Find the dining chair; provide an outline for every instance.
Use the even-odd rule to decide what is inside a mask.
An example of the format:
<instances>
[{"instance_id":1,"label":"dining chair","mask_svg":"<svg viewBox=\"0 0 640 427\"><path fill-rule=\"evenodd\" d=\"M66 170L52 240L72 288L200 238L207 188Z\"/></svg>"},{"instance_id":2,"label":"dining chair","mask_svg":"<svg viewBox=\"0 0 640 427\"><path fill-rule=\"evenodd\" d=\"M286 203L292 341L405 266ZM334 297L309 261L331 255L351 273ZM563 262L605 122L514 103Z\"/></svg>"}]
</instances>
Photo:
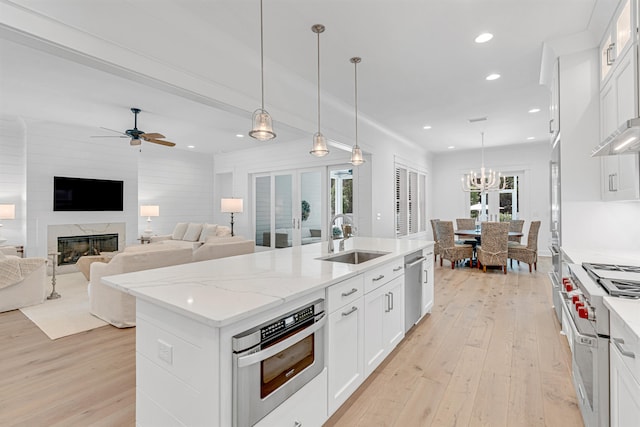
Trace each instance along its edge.
<instances>
[{"instance_id":1,"label":"dining chair","mask_svg":"<svg viewBox=\"0 0 640 427\"><path fill-rule=\"evenodd\" d=\"M512 261L515 260L519 263L521 261L529 264L529 272L532 273L532 265L537 272L537 246L538 234L540 226L540 221L532 221L529 228L526 245L518 244L510 244L508 250L508 256L512 267Z\"/></svg>"},{"instance_id":2,"label":"dining chair","mask_svg":"<svg viewBox=\"0 0 640 427\"><path fill-rule=\"evenodd\" d=\"M457 230L471 230L475 229L475 219L471 218L456 218L456 224ZM463 238L462 240L459 240L455 243L462 244L470 244L475 245L476 243L475 238L469 237L471 238L464 238L466 236L462 236Z\"/></svg>"},{"instance_id":3,"label":"dining chair","mask_svg":"<svg viewBox=\"0 0 640 427\"><path fill-rule=\"evenodd\" d=\"M434 262L437 261L437 257L440 253L440 246L439 244L436 225L439 220L440 219L431 219L430 222L431 222L433 237L434 242L435 240L434 249Z\"/></svg>"},{"instance_id":4,"label":"dining chair","mask_svg":"<svg viewBox=\"0 0 640 427\"><path fill-rule=\"evenodd\" d=\"M455 244L453 221L438 221L436 224L436 231L439 239L440 261L440 267L443 263L443 259L448 259L451 263L452 270L458 261L468 259L472 259L473 255L473 249L472 245L462 244Z\"/></svg>"},{"instance_id":5,"label":"dining chair","mask_svg":"<svg viewBox=\"0 0 640 427\"><path fill-rule=\"evenodd\" d=\"M509 224L506 222L483 222L481 226L481 243L477 248L478 268L482 267L485 273L487 266L500 266L505 274L507 273L508 245L508 240Z\"/></svg>"},{"instance_id":6,"label":"dining chair","mask_svg":"<svg viewBox=\"0 0 640 427\"><path fill-rule=\"evenodd\" d=\"M510 232L522 232L523 227L524 223L524 220L513 220L509 221L510 226L509 229ZM511 242L521 243L521 237L517 236L509 236L508 240Z\"/></svg>"}]
</instances>

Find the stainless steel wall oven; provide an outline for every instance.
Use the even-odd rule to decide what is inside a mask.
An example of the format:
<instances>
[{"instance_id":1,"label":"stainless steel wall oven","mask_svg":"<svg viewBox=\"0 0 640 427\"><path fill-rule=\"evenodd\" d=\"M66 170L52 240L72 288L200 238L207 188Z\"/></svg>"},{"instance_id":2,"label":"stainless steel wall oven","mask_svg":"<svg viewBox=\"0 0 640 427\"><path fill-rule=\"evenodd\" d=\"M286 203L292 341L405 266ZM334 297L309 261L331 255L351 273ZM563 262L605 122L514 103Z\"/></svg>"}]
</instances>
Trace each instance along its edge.
<instances>
[{"instance_id":1,"label":"stainless steel wall oven","mask_svg":"<svg viewBox=\"0 0 640 427\"><path fill-rule=\"evenodd\" d=\"M232 337L233 359L233 425L237 427L252 426L324 370L324 341L326 317L324 311L324 300L319 299L302 308L290 312L270 321Z\"/></svg>"}]
</instances>

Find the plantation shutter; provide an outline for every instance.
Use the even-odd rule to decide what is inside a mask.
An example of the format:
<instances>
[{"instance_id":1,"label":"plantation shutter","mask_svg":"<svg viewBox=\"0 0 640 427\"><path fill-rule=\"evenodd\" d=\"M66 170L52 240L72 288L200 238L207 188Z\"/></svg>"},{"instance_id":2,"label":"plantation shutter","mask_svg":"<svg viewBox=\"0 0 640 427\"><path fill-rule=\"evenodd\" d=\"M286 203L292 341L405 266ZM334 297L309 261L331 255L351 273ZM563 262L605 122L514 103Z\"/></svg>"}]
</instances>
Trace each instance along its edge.
<instances>
[{"instance_id":1,"label":"plantation shutter","mask_svg":"<svg viewBox=\"0 0 640 427\"><path fill-rule=\"evenodd\" d=\"M407 169L396 167L395 171L396 213L396 236L404 236L408 234L408 226L407 219L408 215L407 208L408 203L407 184Z\"/></svg>"}]
</instances>

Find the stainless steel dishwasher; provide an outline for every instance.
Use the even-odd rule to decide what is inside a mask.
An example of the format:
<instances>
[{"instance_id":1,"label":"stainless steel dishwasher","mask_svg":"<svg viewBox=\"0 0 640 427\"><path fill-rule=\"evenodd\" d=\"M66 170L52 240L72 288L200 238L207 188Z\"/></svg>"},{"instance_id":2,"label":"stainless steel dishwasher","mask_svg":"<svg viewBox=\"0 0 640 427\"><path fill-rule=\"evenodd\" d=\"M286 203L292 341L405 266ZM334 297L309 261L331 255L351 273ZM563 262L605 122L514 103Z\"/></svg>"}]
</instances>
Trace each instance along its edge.
<instances>
[{"instance_id":1,"label":"stainless steel dishwasher","mask_svg":"<svg viewBox=\"0 0 640 427\"><path fill-rule=\"evenodd\" d=\"M408 255L404 257L405 269L405 333L420 319L422 302L422 265L425 260L421 250Z\"/></svg>"}]
</instances>

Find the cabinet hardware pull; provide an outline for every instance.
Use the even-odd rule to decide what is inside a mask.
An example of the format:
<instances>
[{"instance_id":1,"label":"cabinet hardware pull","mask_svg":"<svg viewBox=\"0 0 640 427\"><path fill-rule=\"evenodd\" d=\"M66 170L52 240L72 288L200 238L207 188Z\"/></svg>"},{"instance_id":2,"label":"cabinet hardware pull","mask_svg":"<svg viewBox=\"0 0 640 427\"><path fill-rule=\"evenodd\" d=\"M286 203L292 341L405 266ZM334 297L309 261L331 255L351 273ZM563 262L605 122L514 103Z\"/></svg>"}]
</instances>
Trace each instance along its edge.
<instances>
[{"instance_id":1,"label":"cabinet hardware pull","mask_svg":"<svg viewBox=\"0 0 640 427\"><path fill-rule=\"evenodd\" d=\"M343 297L346 297L351 295L357 292L359 290L356 288L352 288L350 291L341 293L342 298Z\"/></svg>"},{"instance_id":2,"label":"cabinet hardware pull","mask_svg":"<svg viewBox=\"0 0 640 427\"><path fill-rule=\"evenodd\" d=\"M615 46L615 43L611 43L608 47L606 51L607 66L608 65L612 65L616 59L612 58L611 52Z\"/></svg>"},{"instance_id":3,"label":"cabinet hardware pull","mask_svg":"<svg viewBox=\"0 0 640 427\"><path fill-rule=\"evenodd\" d=\"M350 315L359 309L353 305L352 307L349 311L345 312L342 312L342 316L345 317Z\"/></svg>"},{"instance_id":4,"label":"cabinet hardware pull","mask_svg":"<svg viewBox=\"0 0 640 427\"><path fill-rule=\"evenodd\" d=\"M297 421L295 421L294 426L295 427L303 427L303 424L301 422Z\"/></svg>"},{"instance_id":5,"label":"cabinet hardware pull","mask_svg":"<svg viewBox=\"0 0 640 427\"><path fill-rule=\"evenodd\" d=\"M390 300L391 304L389 312L390 311L394 309L394 296L393 292L389 292L390 296Z\"/></svg>"},{"instance_id":6,"label":"cabinet hardware pull","mask_svg":"<svg viewBox=\"0 0 640 427\"><path fill-rule=\"evenodd\" d=\"M611 191L616 192L618 191L617 174L618 173L615 173L611 174L612 187Z\"/></svg>"},{"instance_id":7,"label":"cabinet hardware pull","mask_svg":"<svg viewBox=\"0 0 640 427\"><path fill-rule=\"evenodd\" d=\"M549 133L552 134L553 134L553 126L552 126L554 119L550 119L549 122Z\"/></svg>"},{"instance_id":8,"label":"cabinet hardware pull","mask_svg":"<svg viewBox=\"0 0 640 427\"><path fill-rule=\"evenodd\" d=\"M620 338L612 338L612 340L617 349L619 350L622 355L631 358L635 358L635 354L633 352L625 350L622 346L623 343L624 345L624 340Z\"/></svg>"},{"instance_id":9,"label":"cabinet hardware pull","mask_svg":"<svg viewBox=\"0 0 640 427\"><path fill-rule=\"evenodd\" d=\"M384 275L380 274L382 275L380 275L377 277L372 279L372 281L378 281L384 278Z\"/></svg>"},{"instance_id":10,"label":"cabinet hardware pull","mask_svg":"<svg viewBox=\"0 0 640 427\"><path fill-rule=\"evenodd\" d=\"M393 272L396 272L402 270L403 267L401 266L395 268L394 267Z\"/></svg>"},{"instance_id":11,"label":"cabinet hardware pull","mask_svg":"<svg viewBox=\"0 0 640 427\"><path fill-rule=\"evenodd\" d=\"M389 293L385 293L385 297L386 303L385 312L389 312L391 310L390 305L390 295Z\"/></svg>"},{"instance_id":12,"label":"cabinet hardware pull","mask_svg":"<svg viewBox=\"0 0 640 427\"><path fill-rule=\"evenodd\" d=\"M428 284L428 270L425 269L424 271L425 275L424 277L425 277L424 283L427 284Z\"/></svg>"}]
</instances>

